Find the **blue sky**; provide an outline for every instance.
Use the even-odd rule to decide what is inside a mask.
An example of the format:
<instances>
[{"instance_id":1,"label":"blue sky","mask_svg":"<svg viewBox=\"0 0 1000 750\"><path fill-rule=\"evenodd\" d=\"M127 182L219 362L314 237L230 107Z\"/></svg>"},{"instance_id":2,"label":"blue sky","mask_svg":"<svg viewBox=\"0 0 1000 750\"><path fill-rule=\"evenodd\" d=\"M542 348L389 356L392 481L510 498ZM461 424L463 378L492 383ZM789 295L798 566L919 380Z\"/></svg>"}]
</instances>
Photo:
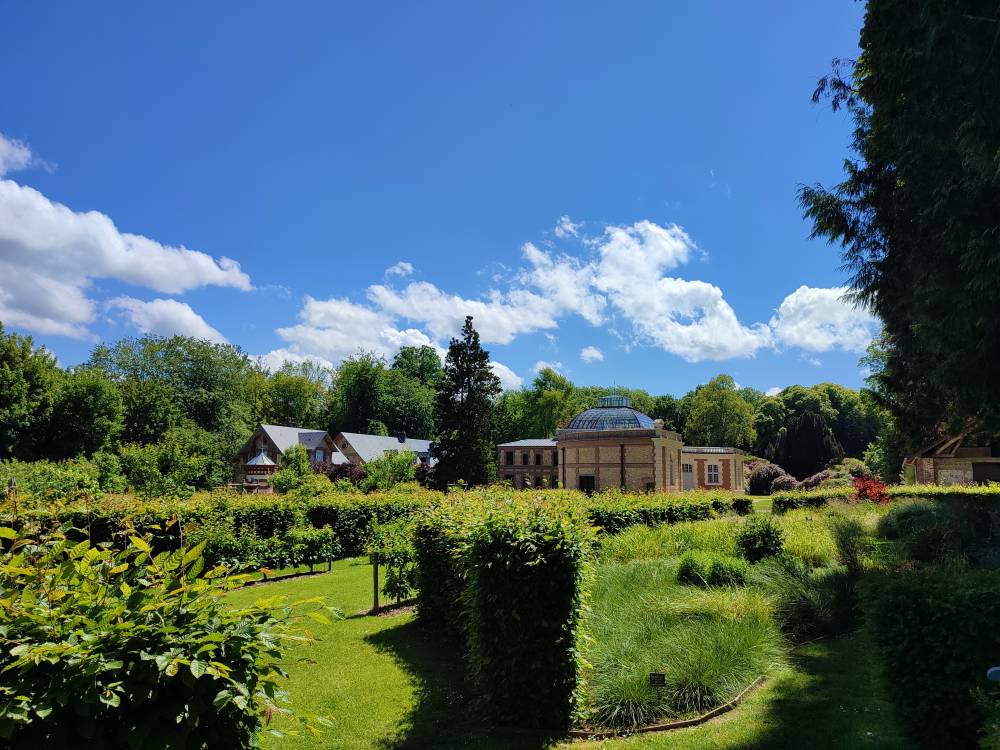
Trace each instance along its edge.
<instances>
[{"instance_id":1,"label":"blue sky","mask_svg":"<svg viewBox=\"0 0 1000 750\"><path fill-rule=\"evenodd\" d=\"M0 318L8 328L35 336L69 365L84 360L94 343L144 331L201 335L230 341L270 363L310 356L335 363L361 346L390 356L401 343L444 345L470 311L508 386L531 378L538 363L552 363L581 385L613 383L677 395L723 371L759 389L829 380L859 386L858 356L877 323L839 300L843 276L836 249L812 240L795 198L799 183L837 182L849 137L849 121L809 102L812 88L834 57L854 55L863 6L846 0L807 3L303 3L63 4L58 10L24 2L7 7L0 29Z\"/></svg>"}]
</instances>

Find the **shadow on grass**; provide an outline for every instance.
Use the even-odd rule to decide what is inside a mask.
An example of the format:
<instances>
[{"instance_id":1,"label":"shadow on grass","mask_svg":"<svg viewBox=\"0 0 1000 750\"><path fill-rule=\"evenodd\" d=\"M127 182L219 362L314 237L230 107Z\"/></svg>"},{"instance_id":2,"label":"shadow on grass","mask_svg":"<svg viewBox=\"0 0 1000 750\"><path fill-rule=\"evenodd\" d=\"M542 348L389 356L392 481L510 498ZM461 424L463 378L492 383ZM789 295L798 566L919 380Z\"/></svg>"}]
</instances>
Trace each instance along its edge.
<instances>
[{"instance_id":1,"label":"shadow on grass","mask_svg":"<svg viewBox=\"0 0 1000 750\"><path fill-rule=\"evenodd\" d=\"M378 745L386 750L399 750L421 748L501 748L515 750L541 750L552 745L553 737L538 734L493 728L476 710L472 691L464 677L464 667L458 646L430 632L413 618L396 626L366 636L365 640L377 650L391 655L412 678L417 693L416 704L408 716L402 721L397 733L380 741Z\"/></svg>"},{"instance_id":2,"label":"shadow on grass","mask_svg":"<svg viewBox=\"0 0 1000 750\"><path fill-rule=\"evenodd\" d=\"M902 736L877 674L877 661L872 644L861 632L804 646L793 655L794 669L776 678L765 705L761 706L760 732L754 739L737 745L742 750L759 750L775 748L808 748L815 750L850 748L869 748L881 750L901 750L909 746Z\"/></svg>"}]
</instances>

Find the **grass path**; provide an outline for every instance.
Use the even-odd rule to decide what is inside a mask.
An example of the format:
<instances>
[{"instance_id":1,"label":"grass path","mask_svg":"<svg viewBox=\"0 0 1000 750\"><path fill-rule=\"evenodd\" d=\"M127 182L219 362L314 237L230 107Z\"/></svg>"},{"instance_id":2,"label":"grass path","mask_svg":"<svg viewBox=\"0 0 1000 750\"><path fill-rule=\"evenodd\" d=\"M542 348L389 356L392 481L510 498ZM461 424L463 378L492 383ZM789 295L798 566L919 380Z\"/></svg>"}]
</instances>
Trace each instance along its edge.
<instances>
[{"instance_id":1,"label":"grass path","mask_svg":"<svg viewBox=\"0 0 1000 750\"><path fill-rule=\"evenodd\" d=\"M892 750L905 747L876 685L868 643L859 635L814 644L798 652L791 667L776 675L733 713L701 727L658 735L644 735L598 743L557 742L537 736L489 731L473 712L460 661L452 647L425 633L409 614L384 617L357 616L353 614L371 605L371 568L362 559L336 562L333 572L240 590L229 595L235 601L245 603L266 596L310 597L320 595L342 610L346 618L327 625L309 624L318 642L288 649L286 662L293 705L300 711L326 715L335 725L318 738L306 736L283 739L263 738L266 750L393 750L397 748L487 748L589 750L749 750L757 748L874 748Z\"/></svg>"}]
</instances>

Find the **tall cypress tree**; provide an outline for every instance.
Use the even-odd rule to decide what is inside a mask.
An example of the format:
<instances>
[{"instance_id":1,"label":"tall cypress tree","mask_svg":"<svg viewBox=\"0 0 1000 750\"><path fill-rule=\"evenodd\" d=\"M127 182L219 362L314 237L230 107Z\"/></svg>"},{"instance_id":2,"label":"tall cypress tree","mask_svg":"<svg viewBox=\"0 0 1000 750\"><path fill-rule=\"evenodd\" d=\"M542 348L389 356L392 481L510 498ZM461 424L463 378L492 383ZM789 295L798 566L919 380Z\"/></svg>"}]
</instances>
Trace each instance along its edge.
<instances>
[{"instance_id":1,"label":"tall cypress tree","mask_svg":"<svg viewBox=\"0 0 1000 750\"><path fill-rule=\"evenodd\" d=\"M501 391L500 379L492 372L488 352L481 347L479 335L473 327L472 317L467 315L460 338L452 338L445 362L444 373L438 385L436 402L438 423L438 433L434 442L433 452L438 461L435 471L438 485L445 486L461 479L471 485L484 484L492 478L495 471L493 437L493 400Z\"/></svg>"},{"instance_id":2,"label":"tall cypress tree","mask_svg":"<svg viewBox=\"0 0 1000 750\"><path fill-rule=\"evenodd\" d=\"M775 461L788 472L800 480L812 475L821 470L832 461L842 459L844 454L842 448L821 416L811 411L804 411L796 418L790 420L785 431L781 433L776 453Z\"/></svg>"}]
</instances>

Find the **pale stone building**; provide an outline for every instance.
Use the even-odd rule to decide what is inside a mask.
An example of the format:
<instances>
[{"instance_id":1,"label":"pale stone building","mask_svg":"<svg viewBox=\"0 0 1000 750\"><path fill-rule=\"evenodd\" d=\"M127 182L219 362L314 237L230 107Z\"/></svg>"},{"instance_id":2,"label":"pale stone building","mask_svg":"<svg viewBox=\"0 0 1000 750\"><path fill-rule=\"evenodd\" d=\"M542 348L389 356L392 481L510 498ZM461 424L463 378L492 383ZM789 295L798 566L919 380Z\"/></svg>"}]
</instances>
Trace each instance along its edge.
<instances>
[{"instance_id":1,"label":"pale stone building","mask_svg":"<svg viewBox=\"0 0 1000 750\"><path fill-rule=\"evenodd\" d=\"M562 429L557 430L556 438L560 479L565 488L594 492L615 488L631 491L675 492L682 490L681 469L682 440L679 434L665 429L647 415L633 408L627 396L615 395L601 398L596 406L579 413Z\"/></svg>"},{"instance_id":2,"label":"pale stone building","mask_svg":"<svg viewBox=\"0 0 1000 750\"><path fill-rule=\"evenodd\" d=\"M730 447L697 447L685 446L682 450L682 485L684 490L697 489L721 489L738 493L745 492L744 473L744 451Z\"/></svg>"},{"instance_id":3,"label":"pale stone building","mask_svg":"<svg viewBox=\"0 0 1000 750\"><path fill-rule=\"evenodd\" d=\"M903 474L905 483L950 485L963 484L981 484L991 482L1000 482L1000 457L989 446L964 446L966 435L945 438L931 445L914 455L905 459L903 465Z\"/></svg>"}]
</instances>

